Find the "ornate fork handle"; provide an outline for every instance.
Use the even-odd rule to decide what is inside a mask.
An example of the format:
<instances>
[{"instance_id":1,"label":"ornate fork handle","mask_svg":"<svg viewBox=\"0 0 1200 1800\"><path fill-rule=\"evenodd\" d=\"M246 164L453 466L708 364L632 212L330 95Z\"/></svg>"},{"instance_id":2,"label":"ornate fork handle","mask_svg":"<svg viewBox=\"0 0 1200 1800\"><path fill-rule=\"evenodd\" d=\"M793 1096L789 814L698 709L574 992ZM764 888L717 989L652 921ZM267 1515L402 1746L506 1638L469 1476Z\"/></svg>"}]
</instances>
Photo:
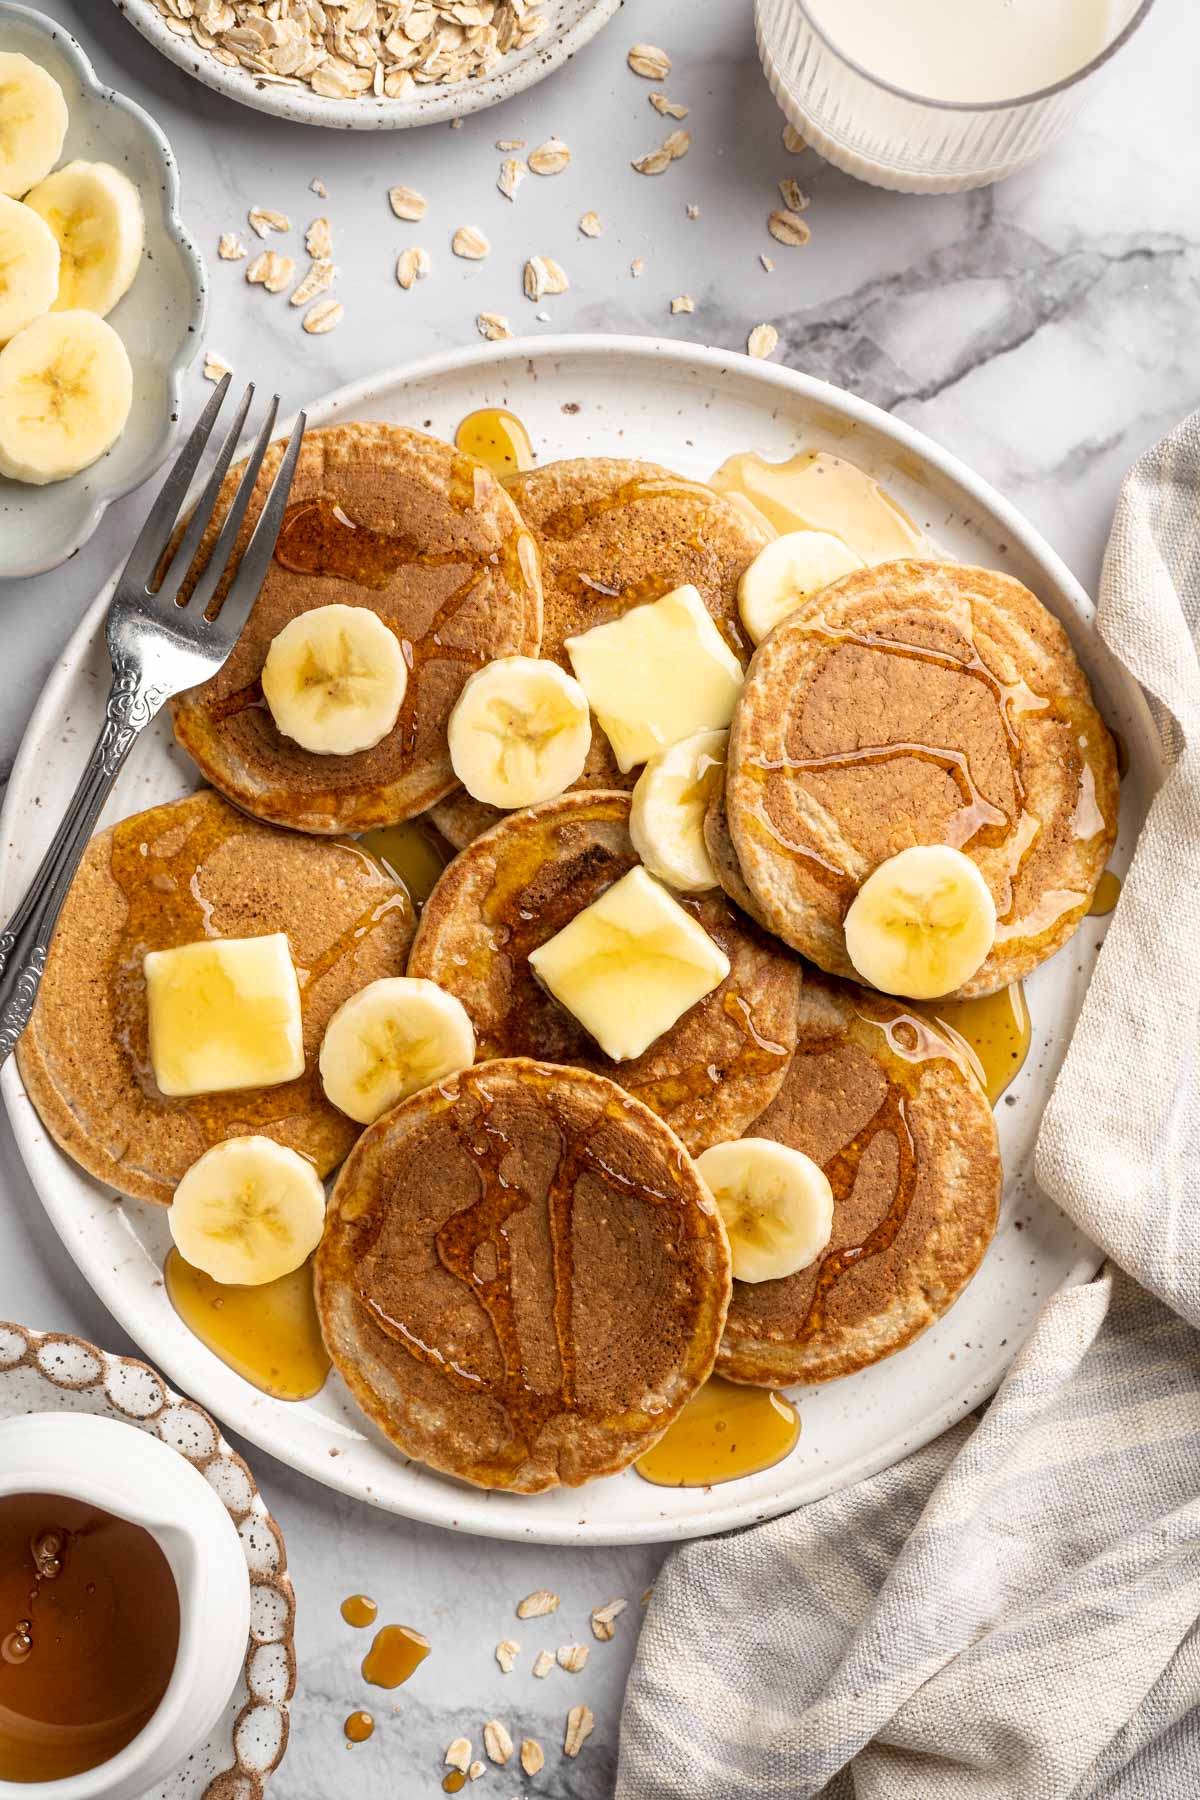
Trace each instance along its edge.
<instances>
[{"instance_id":1,"label":"ornate fork handle","mask_svg":"<svg viewBox=\"0 0 1200 1800\"><path fill-rule=\"evenodd\" d=\"M50 941L69 887L118 772L134 740L161 708L169 690L146 684L139 669L131 662L117 659L114 666L104 725L91 753L67 811L20 906L0 936L0 1065L8 1058L29 1019L44 970Z\"/></svg>"}]
</instances>

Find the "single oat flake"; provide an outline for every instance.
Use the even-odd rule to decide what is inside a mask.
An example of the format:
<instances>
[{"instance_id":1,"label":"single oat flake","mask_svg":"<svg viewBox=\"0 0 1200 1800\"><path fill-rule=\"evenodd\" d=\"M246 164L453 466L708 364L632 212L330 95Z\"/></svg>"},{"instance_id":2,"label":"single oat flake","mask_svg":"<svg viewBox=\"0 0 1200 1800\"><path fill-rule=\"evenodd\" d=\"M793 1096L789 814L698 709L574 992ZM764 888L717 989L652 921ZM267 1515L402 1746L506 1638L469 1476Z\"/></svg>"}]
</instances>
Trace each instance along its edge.
<instances>
[{"instance_id":1,"label":"single oat flake","mask_svg":"<svg viewBox=\"0 0 1200 1800\"><path fill-rule=\"evenodd\" d=\"M569 280L564 270L553 258L536 255L526 261L523 274L523 286L526 297L537 304L546 294L557 295L566 292L569 287Z\"/></svg>"},{"instance_id":2,"label":"single oat flake","mask_svg":"<svg viewBox=\"0 0 1200 1800\"><path fill-rule=\"evenodd\" d=\"M792 247L801 247L807 244L811 237L811 231L808 225L796 212L789 210L775 210L769 215L767 223L768 229L773 238L785 245Z\"/></svg>"},{"instance_id":3,"label":"single oat flake","mask_svg":"<svg viewBox=\"0 0 1200 1800\"><path fill-rule=\"evenodd\" d=\"M665 140L662 147L670 156L672 160L677 160L686 155L691 145L691 134L681 128L669 134Z\"/></svg>"},{"instance_id":4,"label":"single oat flake","mask_svg":"<svg viewBox=\"0 0 1200 1800\"><path fill-rule=\"evenodd\" d=\"M212 352L206 352L203 370L204 379L210 382L217 383L226 375L232 373L231 365L218 355Z\"/></svg>"},{"instance_id":5,"label":"single oat flake","mask_svg":"<svg viewBox=\"0 0 1200 1800\"><path fill-rule=\"evenodd\" d=\"M410 187L398 185L389 189L389 201L393 212L397 218L410 222L420 221L425 215L427 208L427 202L424 196Z\"/></svg>"},{"instance_id":6,"label":"single oat flake","mask_svg":"<svg viewBox=\"0 0 1200 1800\"><path fill-rule=\"evenodd\" d=\"M793 177L787 177L779 181L779 189L785 208L796 213L805 211L810 203L810 198L800 187L798 182Z\"/></svg>"},{"instance_id":7,"label":"single oat flake","mask_svg":"<svg viewBox=\"0 0 1200 1800\"><path fill-rule=\"evenodd\" d=\"M570 152L565 142L556 137L551 137L529 154L528 165L531 171L540 176L551 176L563 171L570 163Z\"/></svg>"},{"instance_id":8,"label":"single oat flake","mask_svg":"<svg viewBox=\"0 0 1200 1800\"><path fill-rule=\"evenodd\" d=\"M695 303L692 295L684 294L673 298L670 303L670 310L673 315L683 313L693 313L695 309Z\"/></svg>"},{"instance_id":9,"label":"single oat flake","mask_svg":"<svg viewBox=\"0 0 1200 1800\"><path fill-rule=\"evenodd\" d=\"M794 125L789 123L784 126L782 134L782 139L785 149L792 154L802 153L808 146L807 141Z\"/></svg>"},{"instance_id":10,"label":"single oat flake","mask_svg":"<svg viewBox=\"0 0 1200 1800\"><path fill-rule=\"evenodd\" d=\"M686 207L686 216L691 221L698 219L701 215L701 210L698 204L692 203L688 203Z\"/></svg>"},{"instance_id":11,"label":"single oat flake","mask_svg":"<svg viewBox=\"0 0 1200 1800\"><path fill-rule=\"evenodd\" d=\"M538 1590L524 1597L516 1606L516 1616L522 1619L544 1616L554 1612L560 1606L560 1597L549 1590Z\"/></svg>"},{"instance_id":12,"label":"single oat flake","mask_svg":"<svg viewBox=\"0 0 1200 1800\"><path fill-rule=\"evenodd\" d=\"M317 197L326 198L328 194L327 188L324 182L319 177L314 177L309 185L310 189Z\"/></svg>"},{"instance_id":13,"label":"single oat flake","mask_svg":"<svg viewBox=\"0 0 1200 1800\"><path fill-rule=\"evenodd\" d=\"M487 1772L487 1766L485 1762L479 1759L477 1759L471 1763L467 1772L469 1779L473 1782L477 1780Z\"/></svg>"},{"instance_id":14,"label":"single oat flake","mask_svg":"<svg viewBox=\"0 0 1200 1800\"><path fill-rule=\"evenodd\" d=\"M775 267L774 259L767 253L761 251L759 258L762 268L769 273L774 271Z\"/></svg>"},{"instance_id":15,"label":"single oat flake","mask_svg":"<svg viewBox=\"0 0 1200 1800\"><path fill-rule=\"evenodd\" d=\"M428 251L419 246L409 246L401 253L396 264L396 279L401 288L406 291L410 290L416 281L427 277L431 268L431 261Z\"/></svg>"},{"instance_id":16,"label":"single oat flake","mask_svg":"<svg viewBox=\"0 0 1200 1800\"><path fill-rule=\"evenodd\" d=\"M335 329L341 322L344 316L344 306L336 300L328 299L319 302L308 310L302 321L304 331L311 335L323 335Z\"/></svg>"},{"instance_id":17,"label":"single oat flake","mask_svg":"<svg viewBox=\"0 0 1200 1800\"><path fill-rule=\"evenodd\" d=\"M559 1647L556 1654L557 1664L568 1673L580 1673L588 1660L589 1648L586 1644L572 1644Z\"/></svg>"},{"instance_id":18,"label":"single oat flake","mask_svg":"<svg viewBox=\"0 0 1200 1800\"><path fill-rule=\"evenodd\" d=\"M304 306L329 289L333 282L336 272L333 262L329 257L313 260L308 271L289 298L289 304L293 306Z\"/></svg>"},{"instance_id":19,"label":"single oat flake","mask_svg":"<svg viewBox=\"0 0 1200 1800\"><path fill-rule=\"evenodd\" d=\"M451 1742L445 1753L443 1764L466 1774L471 1762L471 1745L469 1739L460 1736Z\"/></svg>"},{"instance_id":20,"label":"single oat flake","mask_svg":"<svg viewBox=\"0 0 1200 1800\"><path fill-rule=\"evenodd\" d=\"M670 100L665 94L656 91L651 93L649 97L650 104L662 115L682 120L688 116L689 109L686 104Z\"/></svg>"},{"instance_id":21,"label":"single oat flake","mask_svg":"<svg viewBox=\"0 0 1200 1800\"><path fill-rule=\"evenodd\" d=\"M483 1726L484 1749L489 1760L495 1764L502 1766L508 1762L513 1754L514 1748L513 1740L504 1724L497 1719L492 1719Z\"/></svg>"},{"instance_id":22,"label":"single oat flake","mask_svg":"<svg viewBox=\"0 0 1200 1800\"><path fill-rule=\"evenodd\" d=\"M778 331L772 324L764 323L755 327L749 334L747 341L747 352L751 358L766 359L772 356L778 344Z\"/></svg>"},{"instance_id":23,"label":"single oat flake","mask_svg":"<svg viewBox=\"0 0 1200 1800\"><path fill-rule=\"evenodd\" d=\"M553 1654L543 1649L538 1654L532 1666L532 1673L535 1678L544 1679L555 1666L555 1659Z\"/></svg>"},{"instance_id":24,"label":"single oat flake","mask_svg":"<svg viewBox=\"0 0 1200 1800\"><path fill-rule=\"evenodd\" d=\"M615 1635L617 1617L627 1608L627 1600L617 1597L592 1610L590 1618L593 1635L601 1642L611 1641Z\"/></svg>"},{"instance_id":25,"label":"single oat flake","mask_svg":"<svg viewBox=\"0 0 1200 1800\"><path fill-rule=\"evenodd\" d=\"M476 324L481 336L491 342L510 339L514 336L508 320L504 315L493 312L482 312L477 316ZM505 1672L509 1672L512 1666L511 1662L506 1666L501 1657L501 1651L510 1648L514 1653L518 1647L510 1641L497 1647L496 1656Z\"/></svg>"},{"instance_id":26,"label":"single oat flake","mask_svg":"<svg viewBox=\"0 0 1200 1800\"><path fill-rule=\"evenodd\" d=\"M514 158L507 158L502 161L497 181L497 186L500 192L511 201L515 198L516 191L522 181L529 172L528 166L524 161Z\"/></svg>"},{"instance_id":27,"label":"single oat flake","mask_svg":"<svg viewBox=\"0 0 1200 1800\"><path fill-rule=\"evenodd\" d=\"M525 1774L531 1777L539 1773L545 1767L545 1754L538 1740L527 1738L522 1740L520 1748L520 1758L521 1766Z\"/></svg>"},{"instance_id":28,"label":"single oat flake","mask_svg":"<svg viewBox=\"0 0 1200 1800\"><path fill-rule=\"evenodd\" d=\"M220 236L218 247L218 255L220 259L230 261L244 259L247 255L246 247L239 236L235 233L225 233Z\"/></svg>"},{"instance_id":29,"label":"single oat flake","mask_svg":"<svg viewBox=\"0 0 1200 1800\"><path fill-rule=\"evenodd\" d=\"M324 216L314 219L307 229L305 241L308 254L312 259L324 259L332 256L332 240L329 220Z\"/></svg>"},{"instance_id":30,"label":"single oat flake","mask_svg":"<svg viewBox=\"0 0 1200 1800\"><path fill-rule=\"evenodd\" d=\"M594 211L588 211L581 216L578 222L578 228L582 234L590 238L597 238L602 234L603 228L602 222L598 214Z\"/></svg>"},{"instance_id":31,"label":"single oat flake","mask_svg":"<svg viewBox=\"0 0 1200 1800\"><path fill-rule=\"evenodd\" d=\"M638 43L631 47L627 55L627 63L632 72L644 78L657 81L664 80L670 72L672 64L669 55L659 47L650 44Z\"/></svg>"},{"instance_id":32,"label":"single oat flake","mask_svg":"<svg viewBox=\"0 0 1200 1800\"><path fill-rule=\"evenodd\" d=\"M291 230L290 220L286 214L271 209L252 207L248 213L248 222L252 230L261 238L265 238L272 233L285 233Z\"/></svg>"},{"instance_id":33,"label":"single oat flake","mask_svg":"<svg viewBox=\"0 0 1200 1800\"><path fill-rule=\"evenodd\" d=\"M639 278L644 271L645 266L644 261L641 257L635 257L632 261L630 267L630 273L633 278Z\"/></svg>"},{"instance_id":34,"label":"single oat flake","mask_svg":"<svg viewBox=\"0 0 1200 1800\"><path fill-rule=\"evenodd\" d=\"M504 152L510 152L526 148L526 140L521 138L495 140L495 149Z\"/></svg>"},{"instance_id":35,"label":"single oat flake","mask_svg":"<svg viewBox=\"0 0 1200 1800\"><path fill-rule=\"evenodd\" d=\"M452 249L455 255L467 260L483 260L489 253L491 247L488 238L475 226L463 226L457 229L452 239Z\"/></svg>"},{"instance_id":36,"label":"single oat flake","mask_svg":"<svg viewBox=\"0 0 1200 1800\"><path fill-rule=\"evenodd\" d=\"M497 1644L494 1654L501 1671L507 1674L512 1672L520 1647L518 1641L507 1639ZM480 318L498 319L499 315L481 315ZM487 332L483 330L481 325L482 334L488 336Z\"/></svg>"},{"instance_id":37,"label":"single oat flake","mask_svg":"<svg viewBox=\"0 0 1200 1800\"><path fill-rule=\"evenodd\" d=\"M272 294L279 293L291 283L295 272L294 260L275 251L265 251L248 264L246 272L246 281L253 285L261 285Z\"/></svg>"},{"instance_id":38,"label":"single oat flake","mask_svg":"<svg viewBox=\"0 0 1200 1800\"><path fill-rule=\"evenodd\" d=\"M585 1742L594 1729L595 1721L593 1712L584 1703L571 1708L567 1716L563 1747L565 1756L573 1758L577 1757Z\"/></svg>"},{"instance_id":39,"label":"single oat flake","mask_svg":"<svg viewBox=\"0 0 1200 1800\"><path fill-rule=\"evenodd\" d=\"M665 172L673 160L671 152L664 147L660 148L632 161L631 166L635 171L648 176L655 176Z\"/></svg>"}]
</instances>

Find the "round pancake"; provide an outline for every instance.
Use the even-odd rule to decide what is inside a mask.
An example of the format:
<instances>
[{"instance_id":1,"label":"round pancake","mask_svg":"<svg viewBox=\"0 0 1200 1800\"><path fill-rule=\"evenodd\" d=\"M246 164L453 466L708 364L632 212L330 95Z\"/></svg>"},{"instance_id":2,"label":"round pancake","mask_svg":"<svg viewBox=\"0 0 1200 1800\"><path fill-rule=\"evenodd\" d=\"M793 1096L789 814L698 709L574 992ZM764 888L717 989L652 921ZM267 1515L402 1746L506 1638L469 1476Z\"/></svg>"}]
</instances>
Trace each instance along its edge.
<instances>
[{"instance_id":1,"label":"round pancake","mask_svg":"<svg viewBox=\"0 0 1200 1800\"><path fill-rule=\"evenodd\" d=\"M516 1059L478 1066L405 1100L364 1134L337 1179L315 1268L317 1304L329 1353L363 1411L402 1452L479 1486L534 1492L617 1472L656 1441L712 1368L730 1291L728 1247L716 1207L680 1143L659 1119L609 1081L581 1071Z\"/></svg>"},{"instance_id":2,"label":"round pancake","mask_svg":"<svg viewBox=\"0 0 1200 1800\"><path fill-rule=\"evenodd\" d=\"M751 1131L803 1151L824 1168L834 1192L833 1233L818 1263L783 1280L735 1284L717 1370L732 1380L766 1386L822 1382L861 1369L906 1345L949 1307L976 1271L996 1227L1002 1175L994 1122L986 1095L955 1047L921 1016L905 1011L903 1004L860 987L807 975L801 996L799 1045L780 1093Z\"/></svg>"},{"instance_id":3,"label":"round pancake","mask_svg":"<svg viewBox=\"0 0 1200 1800\"><path fill-rule=\"evenodd\" d=\"M489 660L510 654L537 654L541 632L541 596L536 549L511 501L484 465L434 438L395 425L345 424L310 432L305 439L273 561L235 650L215 677L174 701L175 735L210 781L238 805L262 819L313 833L354 832L412 817L455 788L446 739L447 718L468 675ZM396 726L375 748L348 756L314 755L279 733L262 698L260 676L270 643L286 623L307 610L334 603L371 608L399 637L409 668L407 691ZM282 453L280 443L271 445L238 544L243 549ZM223 501L230 499L241 468L234 468L224 482ZM201 542L205 554L216 534L213 526Z\"/></svg>"},{"instance_id":4,"label":"round pancake","mask_svg":"<svg viewBox=\"0 0 1200 1800\"><path fill-rule=\"evenodd\" d=\"M375 859L355 845L334 840L318 843L259 824L231 808L211 790L133 816L91 840L57 926L34 1012L17 1050L22 1079L39 1115L60 1147L95 1178L134 1198L168 1204L183 1173L211 1144L245 1133L266 1135L305 1154L323 1176L345 1157L360 1129L325 1100L316 1064L325 1024L344 999L374 979L402 972L413 932L413 910L405 892ZM211 937L248 937L286 931L300 980L306 1074L276 1087L181 1098L164 1097L155 1083L149 1055L144 954Z\"/></svg>"},{"instance_id":5,"label":"round pancake","mask_svg":"<svg viewBox=\"0 0 1200 1800\"><path fill-rule=\"evenodd\" d=\"M542 654L571 671L564 639L619 617L635 605L649 603L684 583L696 586L730 646L745 665L751 652L738 612L737 589L741 574L768 540L731 502L703 484L691 481L655 464L615 459L585 458L559 462L510 477L505 485L538 543L545 597ZM462 793L438 804L435 822L459 849L502 815ZM621 773L600 724L594 721L592 749L577 789L632 789L640 770Z\"/></svg>"},{"instance_id":6,"label":"round pancake","mask_svg":"<svg viewBox=\"0 0 1200 1800\"><path fill-rule=\"evenodd\" d=\"M998 924L993 950L956 997L988 994L1023 976L1062 946L1084 916L1115 840L1119 789L1114 748L1062 627L1025 587L1005 574L946 563L902 560L860 570L830 585L779 624L755 653L732 726L726 777L726 812L738 864L764 921L783 939L830 973L854 978L841 923L860 884L881 862L911 845L948 843L969 855L984 875L996 905Z\"/></svg>"},{"instance_id":7,"label":"round pancake","mask_svg":"<svg viewBox=\"0 0 1200 1800\"><path fill-rule=\"evenodd\" d=\"M630 802L626 794L600 791L567 795L511 816L476 840L449 865L426 903L409 963L409 974L430 978L462 1000L475 1025L479 1059L525 1055L604 1073L663 1117L694 1155L711 1144L737 1137L778 1091L792 1050L801 973L798 961L736 913L721 894L677 898L729 957L731 972L720 986L690 1009L636 1060L611 1062L572 1015L541 987L526 959L639 861L628 833Z\"/></svg>"}]
</instances>

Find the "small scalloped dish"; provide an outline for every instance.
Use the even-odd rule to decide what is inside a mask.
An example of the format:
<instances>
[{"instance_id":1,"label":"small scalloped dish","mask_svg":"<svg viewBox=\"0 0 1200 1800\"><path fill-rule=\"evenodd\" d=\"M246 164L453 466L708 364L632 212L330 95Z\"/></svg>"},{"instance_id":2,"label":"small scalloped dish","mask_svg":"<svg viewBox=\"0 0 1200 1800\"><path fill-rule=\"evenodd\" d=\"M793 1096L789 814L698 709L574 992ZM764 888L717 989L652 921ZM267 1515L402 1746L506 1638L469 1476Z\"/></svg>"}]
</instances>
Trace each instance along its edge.
<instances>
[{"instance_id":1,"label":"small scalloped dish","mask_svg":"<svg viewBox=\"0 0 1200 1800\"><path fill-rule=\"evenodd\" d=\"M108 505L142 484L167 458L179 419L182 377L200 347L207 308L207 280L201 255L178 214L179 180L173 152L156 124L137 104L99 83L81 47L60 25L29 8L0 0L0 50L22 53L47 70L63 88L70 120L60 164L77 158L110 163L128 175L141 194L146 224L145 254L133 285L108 318L128 349L134 372L133 406L125 429L112 451L73 478L40 488L0 478L0 579L38 574L61 564L91 537Z\"/></svg>"}]
</instances>

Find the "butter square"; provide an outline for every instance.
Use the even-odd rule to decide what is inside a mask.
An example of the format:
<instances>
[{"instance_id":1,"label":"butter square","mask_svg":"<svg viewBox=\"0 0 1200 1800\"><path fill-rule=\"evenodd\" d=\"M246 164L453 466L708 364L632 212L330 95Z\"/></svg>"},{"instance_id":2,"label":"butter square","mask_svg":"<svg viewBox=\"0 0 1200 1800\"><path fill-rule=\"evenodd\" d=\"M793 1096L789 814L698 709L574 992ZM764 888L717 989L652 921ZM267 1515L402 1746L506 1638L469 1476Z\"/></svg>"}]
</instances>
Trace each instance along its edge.
<instances>
[{"instance_id":1,"label":"butter square","mask_svg":"<svg viewBox=\"0 0 1200 1800\"><path fill-rule=\"evenodd\" d=\"M286 933L251 938L206 940L145 955L144 966L148 1002L150 1053L155 1079L162 1093L175 1097L277 1085L301 1076L305 1068L299 986Z\"/></svg>"},{"instance_id":2,"label":"butter square","mask_svg":"<svg viewBox=\"0 0 1200 1800\"><path fill-rule=\"evenodd\" d=\"M528 957L542 985L571 1012L613 1061L633 1060L728 976L730 961L702 927L643 867L633 868Z\"/></svg>"},{"instance_id":3,"label":"butter square","mask_svg":"<svg viewBox=\"0 0 1200 1800\"><path fill-rule=\"evenodd\" d=\"M565 640L574 672L611 744L620 769L626 772L678 741L706 729L724 729L729 725L744 680L742 668L694 586L685 584L652 603L632 608L620 618Z\"/></svg>"}]
</instances>

